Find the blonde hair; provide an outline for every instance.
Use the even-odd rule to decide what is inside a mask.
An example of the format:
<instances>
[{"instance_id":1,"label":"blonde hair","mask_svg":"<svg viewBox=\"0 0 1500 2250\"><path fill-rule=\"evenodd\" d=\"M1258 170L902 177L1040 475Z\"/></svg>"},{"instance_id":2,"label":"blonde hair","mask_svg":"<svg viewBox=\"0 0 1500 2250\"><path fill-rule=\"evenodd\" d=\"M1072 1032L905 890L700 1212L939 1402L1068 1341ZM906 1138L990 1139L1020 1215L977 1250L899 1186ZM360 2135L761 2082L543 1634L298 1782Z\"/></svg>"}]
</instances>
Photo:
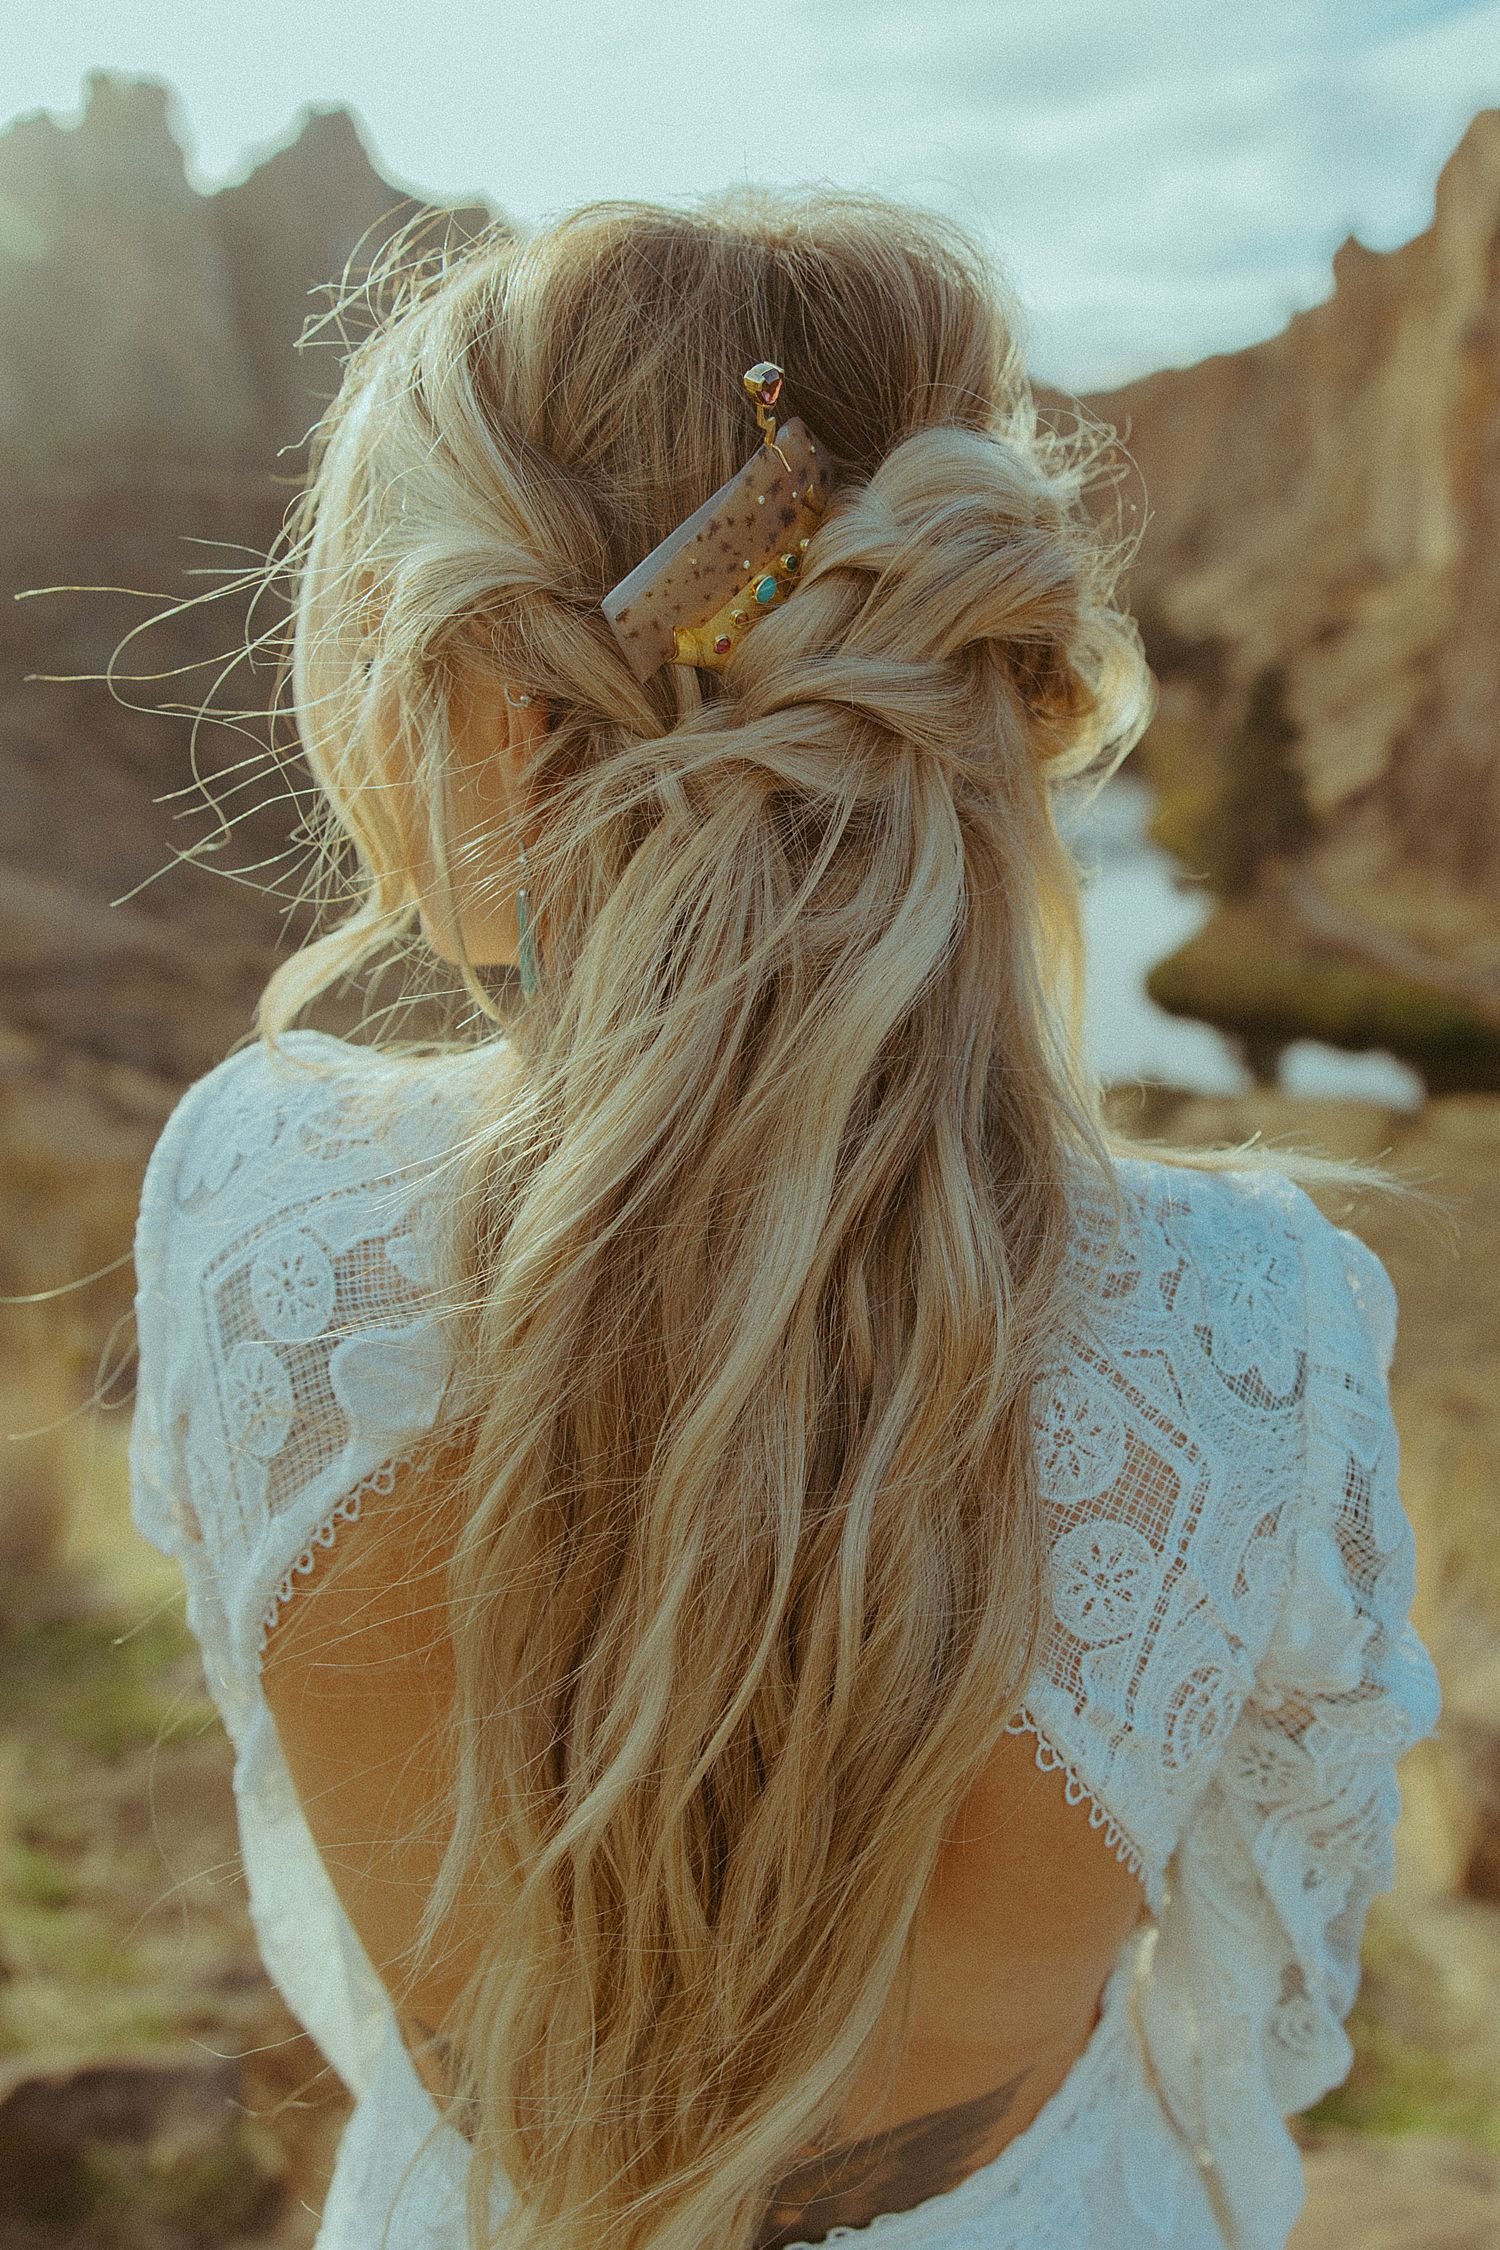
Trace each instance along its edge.
<instances>
[{"instance_id":1,"label":"blonde hair","mask_svg":"<svg viewBox=\"0 0 1500 2250\"><path fill-rule=\"evenodd\" d=\"M264 1038L413 927L410 821L427 820L439 881L453 886L443 798L453 690L517 682L551 707L528 781L539 829L529 867L544 940L541 990L514 1020L463 964L482 1035L409 1050L429 1068L464 1050L478 1119L447 1182L460 1356L441 1422L462 1439L448 1617L455 1659L452 1837L424 1936L478 1883L494 1936L459 2011L473 2243L486 2243L495 2171L513 2192L501 2239L525 2250L737 2250L794 2154L830 2123L909 1964L912 1925L948 1821L1022 1700L1044 1620L1046 1546L1028 1403L1086 1282L1073 1244L1080 1189L1118 1194L1098 1095L1081 1062L1079 882L1056 823L1062 793L1096 788L1143 731L1151 690L1134 625L1111 601L1120 555L1084 502L1097 439L1040 425L992 266L961 229L869 194L739 191L687 211L597 203L522 239L498 228L455 257L388 259L292 523L294 707L309 765L358 861L352 910L271 977L258 1016ZM639 685L599 609L600 596L742 463L754 443L740 372L765 357L785 364L789 403L831 451L836 486L794 598L760 622L719 677L672 666ZM464 878L515 886L513 837Z\"/></svg>"}]
</instances>

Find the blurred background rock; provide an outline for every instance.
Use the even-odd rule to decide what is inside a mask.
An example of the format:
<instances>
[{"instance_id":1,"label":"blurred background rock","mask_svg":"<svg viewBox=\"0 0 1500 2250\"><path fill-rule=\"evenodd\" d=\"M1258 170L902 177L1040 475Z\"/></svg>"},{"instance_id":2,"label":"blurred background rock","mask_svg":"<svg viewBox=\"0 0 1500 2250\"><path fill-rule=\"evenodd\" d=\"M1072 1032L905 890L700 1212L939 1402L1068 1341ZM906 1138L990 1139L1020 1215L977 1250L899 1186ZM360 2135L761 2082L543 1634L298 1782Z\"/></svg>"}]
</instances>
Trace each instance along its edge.
<instances>
[{"instance_id":1,"label":"blurred background rock","mask_svg":"<svg viewBox=\"0 0 1500 2250\"><path fill-rule=\"evenodd\" d=\"M243 1034L273 958L308 932L301 772L289 742L267 759L268 659L213 685L244 627L233 597L179 610L121 649L113 693L99 679L131 627L251 564L276 538L309 428L337 380L335 347L292 351L310 311L418 208L376 174L348 115L324 113L238 185L204 196L188 185L162 87L99 76L76 128L33 115L0 134L0 1157L7 1216L0 1255L0 1700L9 1715L0 1789L0 2250L308 2244L345 2102L261 1976L235 1862L227 1749L203 1689L174 1574L129 1531L124 1457L132 1376L130 1235L144 1157L178 1093ZM1163 913L1181 884L1192 931L1150 964L1149 997L1100 983L1092 1012L1119 1119L1170 1140L1234 1142L1251 1133L1390 1160L1443 1197L1452 1236L1410 1209L1331 1206L1387 1259L1402 1301L1395 1393L1419 1557L1418 1622L1444 1678L1444 1726L1404 1763L1397 1889L1372 1912L1350 2081L1296 2126L1309 2154L1309 2204L1295 2249L1450 2250L1500 2241L1500 1566L1495 1543L1500 1369L1500 112L1479 115L1441 177L1433 226L1398 252L1341 252L1333 296L1270 340L1087 402L1124 431L1152 511L1130 588L1162 686L1161 713L1137 758L1152 835L1125 843ZM1289 1057L1375 1054L1385 1100L1299 1099ZM1225 1062L1190 1086L1164 1083L1143 1028L1176 1010ZM1111 893L1105 868L1094 891L1099 954L1141 951L1140 888ZM330 1030L352 1028L361 997L339 994L317 1015ZM229 717L191 731L186 715L211 697ZM461 235L487 214L466 208L433 220ZM201 857L220 825L197 774L236 825Z\"/></svg>"}]
</instances>

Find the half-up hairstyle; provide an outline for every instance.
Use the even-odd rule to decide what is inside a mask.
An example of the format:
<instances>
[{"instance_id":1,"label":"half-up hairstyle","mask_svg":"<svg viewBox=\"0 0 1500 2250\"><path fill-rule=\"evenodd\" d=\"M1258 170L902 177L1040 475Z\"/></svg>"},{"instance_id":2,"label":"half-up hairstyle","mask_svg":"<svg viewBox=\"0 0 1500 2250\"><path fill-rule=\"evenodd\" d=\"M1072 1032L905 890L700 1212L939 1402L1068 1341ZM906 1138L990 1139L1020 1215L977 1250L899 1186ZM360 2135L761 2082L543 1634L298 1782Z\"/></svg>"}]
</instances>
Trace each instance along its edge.
<instances>
[{"instance_id":1,"label":"half-up hairstyle","mask_svg":"<svg viewBox=\"0 0 1500 2250\"><path fill-rule=\"evenodd\" d=\"M351 353L294 526L294 704L306 755L359 868L346 918L276 971L260 1009L265 1038L414 924L410 823L427 820L440 880L456 890L515 887L514 838L450 864L444 814L452 695L518 683L550 707L528 783L542 987L520 1014L464 965L481 1033L410 1054L426 1070L461 1057L479 1091L461 1162L446 1171L458 1363L441 1424L459 1459L448 1619L456 1663L451 1843L426 1930L477 1893L492 1935L456 2019L477 2247L497 2171L513 2194L500 2239L517 2250L743 2250L794 2155L827 2129L909 1967L914 1917L950 1818L1023 1700L1045 1616L1045 1540L1029 1413L1083 1281L1073 1254L1080 1193L1115 1194L1096 1092L1079 1062L1079 885L1056 823L1061 794L1101 782L1142 732L1151 696L1135 628L1110 602L1118 555L1083 500L1093 444L1040 426L993 270L961 230L873 195L740 191L689 211L599 203L523 239L498 229L455 258L389 263L373 331ZM605 591L743 463L755 441L740 374L767 357L787 368L787 401L833 456L835 484L795 596L756 625L721 676L671 666L639 685L598 606Z\"/></svg>"}]
</instances>

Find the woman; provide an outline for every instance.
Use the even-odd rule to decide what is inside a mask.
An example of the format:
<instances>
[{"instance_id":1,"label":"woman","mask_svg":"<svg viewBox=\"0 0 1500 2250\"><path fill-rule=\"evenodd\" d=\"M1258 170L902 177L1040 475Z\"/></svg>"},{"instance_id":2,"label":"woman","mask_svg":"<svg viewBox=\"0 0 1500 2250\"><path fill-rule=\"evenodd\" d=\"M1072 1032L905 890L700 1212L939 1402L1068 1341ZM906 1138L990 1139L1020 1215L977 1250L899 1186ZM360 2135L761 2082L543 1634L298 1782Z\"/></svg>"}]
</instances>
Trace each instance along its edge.
<instances>
[{"instance_id":1,"label":"woman","mask_svg":"<svg viewBox=\"0 0 1500 2250\"><path fill-rule=\"evenodd\" d=\"M1414 1566L1386 1392L1394 1303L1379 1261L1264 1163L1128 1147L1108 1134L1078 1050L1079 891L1056 815L1115 768L1144 727L1150 684L1083 489L1089 449L1039 428L992 272L959 230L870 196L739 192L693 212L598 204L520 241L497 230L450 263L403 262L322 426L293 544L295 717L357 887L352 911L272 976L253 1043L187 1092L152 1154L137 1233L141 1367L133 1461L140 1527L183 1561L211 1682L236 1740L243 1847L267 1966L357 2098L323 2216L320 2245L747 2250L872 2234L887 2245L1280 2250L1303 2195L1288 2117L1344 2076L1365 1906L1389 1881L1397 1756L1436 1723L1436 1679L1408 1620ZM474 1006L447 1040L355 1046L288 1022L416 926Z\"/></svg>"}]
</instances>

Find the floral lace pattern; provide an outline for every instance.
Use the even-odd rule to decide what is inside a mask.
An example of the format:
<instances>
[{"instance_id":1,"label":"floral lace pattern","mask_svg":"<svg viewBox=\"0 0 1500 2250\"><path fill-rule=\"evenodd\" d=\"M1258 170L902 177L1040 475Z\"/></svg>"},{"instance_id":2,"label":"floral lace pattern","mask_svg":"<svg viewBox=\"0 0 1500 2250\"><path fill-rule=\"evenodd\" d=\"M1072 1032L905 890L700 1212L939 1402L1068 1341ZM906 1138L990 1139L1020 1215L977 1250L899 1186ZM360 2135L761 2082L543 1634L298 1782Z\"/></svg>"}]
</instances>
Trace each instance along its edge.
<instances>
[{"instance_id":1,"label":"floral lace pattern","mask_svg":"<svg viewBox=\"0 0 1500 2250\"><path fill-rule=\"evenodd\" d=\"M1011 1721L1143 1883L1154 1942L1126 2024L1119 2007L1033 2127L950 2195L840 2235L894 2250L1112 2250L1122 2240L1176 2250L1281 2250L1300 2203L1300 2158L1284 2120L1343 2078L1367 1902L1392 1881L1397 1759L1436 1724L1441 1703L1429 1656L1409 1624L1415 1565L1386 1390L1395 1302L1380 1263L1282 1178L1121 1163L1128 1225L1111 1243L1104 1214L1080 1200L1076 1237L1091 1276L1088 1319L1063 1338L1033 1413L1042 1489L1052 1518L1052 1615L1024 1706ZM288 1601L372 1490L385 1492L440 1410L449 1340L434 1307L435 1163L457 1138L467 1082L460 1067L408 1071L320 1033L287 1034L293 1068L252 1047L190 1087L158 1140L143 1188L136 1242L140 1371L130 1456L136 1523L182 1566L208 1678L235 1740L242 1844L263 1954L290 2005L358 2095L318 2250L366 2250L389 2213L370 2183L401 2136L402 2092L382 2066L393 2016L311 1844L259 1685L259 1659ZM391 2250L463 2243L427 2213L390 2233Z\"/></svg>"},{"instance_id":2,"label":"floral lace pattern","mask_svg":"<svg viewBox=\"0 0 1500 2250\"><path fill-rule=\"evenodd\" d=\"M1054 1613L1082 1646L1096 1646L1118 1639L1130 1631L1157 1578L1157 1559L1148 1538L1128 1525L1094 1519L1071 1526L1054 1548Z\"/></svg>"},{"instance_id":3,"label":"floral lace pattern","mask_svg":"<svg viewBox=\"0 0 1500 2250\"><path fill-rule=\"evenodd\" d=\"M408 1464L404 1461L394 1460L385 1463L336 1502L326 1518L319 1524L307 1546L295 1557L262 1611L257 1639L258 1652L263 1654L283 1608L292 1600L299 1579L308 1577L316 1566L320 1549L326 1551L334 1546L339 1525L359 1519L365 1498L373 1493L387 1497L393 1490L400 1470Z\"/></svg>"},{"instance_id":4,"label":"floral lace pattern","mask_svg":"<svg viewBox=\"0 0 1500 2250\"><path fill-rule=\"evenodd\" d=\"M271 1236L257 1253L251 1270L250 1283L254 1311L268 1336L283 1341L302 1341L317 1337L326 1329L337 1292L334 1267L323 1245L305 1228L286 1228Z\"/></svg>"}]
</instances>

